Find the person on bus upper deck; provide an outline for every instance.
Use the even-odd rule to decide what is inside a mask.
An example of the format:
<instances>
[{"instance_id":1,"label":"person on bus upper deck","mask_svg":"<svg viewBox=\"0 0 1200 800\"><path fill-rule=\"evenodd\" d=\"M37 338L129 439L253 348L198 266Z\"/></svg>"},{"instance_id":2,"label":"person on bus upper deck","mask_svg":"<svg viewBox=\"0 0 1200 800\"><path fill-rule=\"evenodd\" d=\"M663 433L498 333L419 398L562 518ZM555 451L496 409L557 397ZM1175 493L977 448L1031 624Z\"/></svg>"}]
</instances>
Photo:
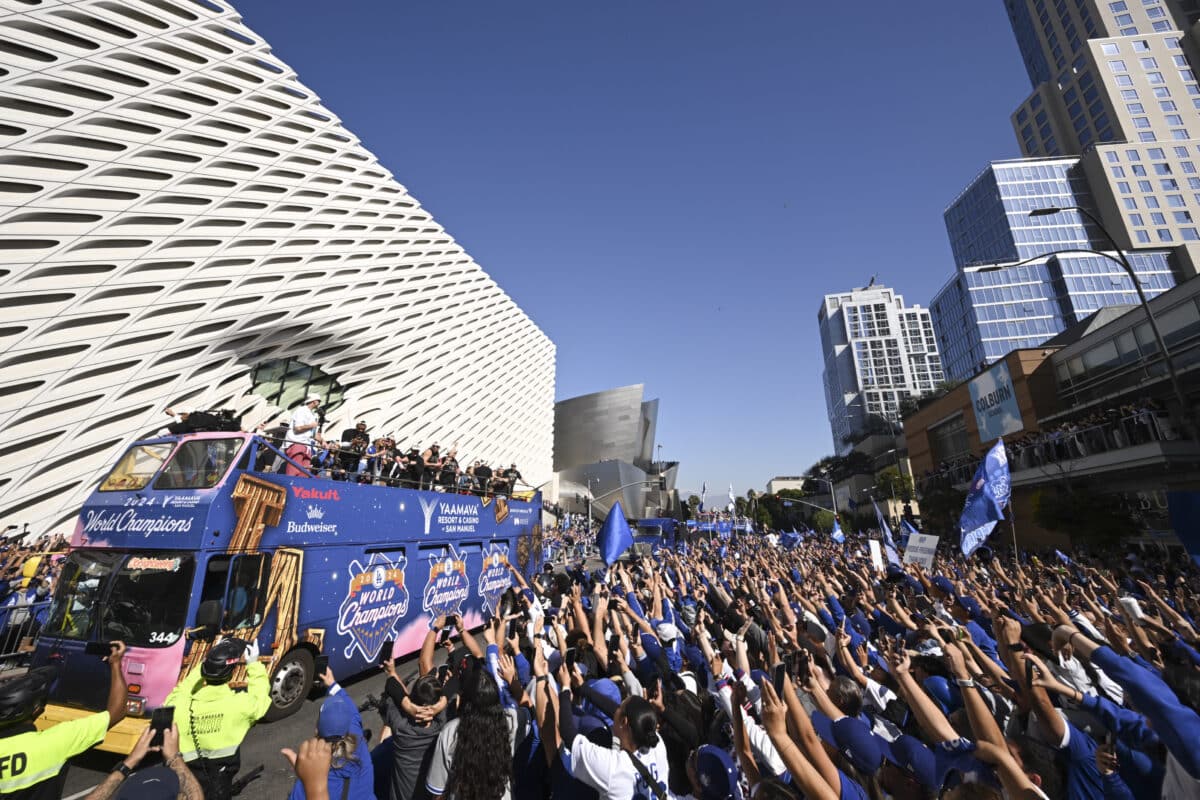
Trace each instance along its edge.
<instances>
[{"instance_id":1,"label":"person on bus upper deck","mask_svg":"<svg viewBox=\"0 0 1200 800\"><path fill-rule=\"evenodd\" d=\"M340 441L345 445L349 444L356 438L362 438L369 441L370 437L367 427L366 421L359 421L354 428L347 428L342 432Z\"/></svg>"},{"instance_id":2,"label":"person on bus upper deck","mask_svg":"<svg viewBox=\"0 0 1200 800\"><path fill-rule=\"evenodd\" d=\"M46 667L0 682L0 797L24 800L52 800L63 796L67 760L101 742L107 731L123 719L126 713L127 693L122 664L126 648L122 641L110 642L112 649L108 657L110 681L106 710L61 723L42 731L36 729L33 722L44 710L56 671L54 667Z\"/></svg>"},{"instance_id":3,"label":"person on bus upper deck","mask_svg":"<svg viewBox=\"0 0 1200 800\"><path fill-rule=\"evenodd\" d=\"M285 455L306 470L311 467L311 456L314 440L323 446L324 442L318 430L319 422L316 411L323 399L318 395L311 394L306 397L304 404L293 410L287 438L288 444ZM306 474L291 463L285 463L285 475L302 476Z\"/></svg>"},{"instance_id":4,"label":"person on bus upper deck","mask_svg":"<svg viewBox=\"0 0 1200 800\"><path fill-rule=\"evenodd\" d=\"M231 796L232 782L240 766L240 744L249 730L271 707L270 682L264 666L258 661L259 651L257 643L230 638L215 643L200 665L185 676L166 698L163 705L175 707L175 720L180 730L179 750L203 789L206 800L228 800ZM236 668L244 660L246 664L246 691L235 691L227 686Z\"/></svg>"},{"instance_id":5,"label":"person on bus upper deck","mask_svg":"<svg viewBox=\"0 0 1200 800\"><path fill-rule=\"evenodd\" d=\"M420 489L431 490L436 482L436 476L440 472L442 460L440 456L440 448L438 444L434 443L421 454L423 460L424 468L422 473Z\"/></svg>"}]
</instances>

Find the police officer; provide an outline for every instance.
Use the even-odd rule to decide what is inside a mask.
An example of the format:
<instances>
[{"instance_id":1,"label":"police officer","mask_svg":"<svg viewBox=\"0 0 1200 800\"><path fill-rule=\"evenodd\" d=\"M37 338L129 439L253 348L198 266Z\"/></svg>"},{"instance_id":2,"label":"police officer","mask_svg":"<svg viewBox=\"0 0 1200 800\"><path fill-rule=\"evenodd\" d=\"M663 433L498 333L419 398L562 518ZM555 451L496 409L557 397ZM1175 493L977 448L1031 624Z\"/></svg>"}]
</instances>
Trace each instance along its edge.
<instances>
[{"instance_id":1,"label":"police officer","mask_svg":"<svg viewBox=\"0 0 1200 800\"><path fill-rule=\"evenodd\" d=\"M32 722L43 712L57 670L53 667L43 667L0 683L0 797L23 800L51 800L62 796L67 760L101 742L107 731L125 717L127 693L121 662L126 649L123 642L114 641L108 659L111 678L106 710L61 723L42 731L37 731Z\"/></svg>"},{"instance_id":2,"label":"police officer","mask_svg":"<svg viewBox=\"0 0 1200 800\"><path fill-rule=\"evenodd\" d=\"M259 654L257 643L228 638L215 643L200 666L192 670L170 693L163 704L175 707L175 718L180 730L179 750L201 786L206 800L228 800L231 796L232 782L240 766L240 745L247 732L266 712L271 704L269 680L264 667L258 660ZM236 668L244 659L246 664L246 692L234 692L228 684Z\"/></svg>"}]
</instances>

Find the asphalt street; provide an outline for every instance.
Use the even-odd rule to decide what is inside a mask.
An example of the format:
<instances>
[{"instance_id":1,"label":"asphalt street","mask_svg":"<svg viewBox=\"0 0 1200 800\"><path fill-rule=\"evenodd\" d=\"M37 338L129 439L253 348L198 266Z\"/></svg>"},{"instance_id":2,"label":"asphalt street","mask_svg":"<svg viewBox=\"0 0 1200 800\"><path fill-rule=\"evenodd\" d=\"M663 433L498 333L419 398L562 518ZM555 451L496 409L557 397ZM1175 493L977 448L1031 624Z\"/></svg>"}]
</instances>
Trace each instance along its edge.
<instances>
[{"instance_id":1,"label":"asphalt street","mask_svg":"<svg viewBox=\"0 0 1200 800\"><path fill-rule=\"evenodd\" d=\"M284 747L295 749L300 742L314 735L318 710L324 695L323 690L314 690L303 707L289 718L273 723L260 723L250 731L243 743L241 754L241 774L247 773L260 764L264 767L262 774L247 786L241 797L269 799L286 798L294 782L293 770L280 752ZM71 760L64 796L68 800L85 797L90 790L103 781L108 773L121 757L114 754L92 751ZM358 705L364 702L368 695L382 695L385 680L383 672L377 671L339 682ZM417 658L415 654L396 664L399 673L406 681L417 673ZM377 734L381 724L377 714L368 710L364 715L364 726ZM439 649L438 663L444 662L446 651Z\"/></svg>"}]
</instances>

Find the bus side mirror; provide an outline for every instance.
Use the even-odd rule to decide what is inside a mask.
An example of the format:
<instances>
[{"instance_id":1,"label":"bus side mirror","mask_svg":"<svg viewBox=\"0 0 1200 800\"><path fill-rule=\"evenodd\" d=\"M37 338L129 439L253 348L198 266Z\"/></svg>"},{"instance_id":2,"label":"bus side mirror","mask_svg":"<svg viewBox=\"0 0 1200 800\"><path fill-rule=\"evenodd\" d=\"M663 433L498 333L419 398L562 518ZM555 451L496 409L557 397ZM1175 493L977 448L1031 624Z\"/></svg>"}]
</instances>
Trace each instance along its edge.
<instances>
[{"instance_id":1,"label":"bus side mirror","mask_svg":"<svg viewBox=\"0 0 1200 800\"><path fill-rule=\"evenodd\" d=\"M216 600L209 600L201 603L196 611L196 628L192 629L193 638L210 639L214 637L219 630L222 615L220 602Z\"/></svg>"}]
</instances>

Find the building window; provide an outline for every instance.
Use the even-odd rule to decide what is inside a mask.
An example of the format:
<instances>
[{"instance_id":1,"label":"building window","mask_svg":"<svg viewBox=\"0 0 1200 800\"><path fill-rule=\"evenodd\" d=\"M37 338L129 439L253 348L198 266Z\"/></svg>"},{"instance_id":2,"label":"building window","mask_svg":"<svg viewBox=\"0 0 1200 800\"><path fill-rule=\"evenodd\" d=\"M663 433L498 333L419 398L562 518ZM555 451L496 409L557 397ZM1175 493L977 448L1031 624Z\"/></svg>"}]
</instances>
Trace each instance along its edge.
<instances>
[{"instance_id":1,"label":"building window","mask_svg":"<svg viewBox=\"0 0 1200 800\"><path fill-rule=\"evenodd\" d=\"M1172 129L1171 133L1174 140L1186 140L1190 138L1189 134L1187 129Z\"/></svg>"},{"instance_id":2,"label":"building window","mask_svg":"<svg viewBox=\"0 0 1200 800\"><path fill-rule=\"evenodd\" d=\"M1144 225L1143 219L1141 214L1129 214L1130 224L1134 226L1140 226Z\"/></svg>"},{"instance_id":3,"label":"building window","mask_svg":"<svg viewBox=\"0 0 1200 800\"><path fill-rule=\"evenodd\" d=\"M1198 233L1197 229L1193 227L1180 228L1180 233L1183 240L1188 241L1200 241L1200 233Z\"/></svg>"},{"instance_id":4,"label":"building window","mask_svg":"<svg viewBox=\"0 0 1200 800\"><path fill-rule=\"evenodd\" d=\"M1132 197L1127 197L1123 199L1124 206L1126 210L1135 210L1138 208L1136 199Z\"/></svg>"},{"instance_id":5,"label":"building window","mask_svg":"<svg viewBox=\"0 0 1200 800\"><path fill-rule=\"evenodd\" d=\"M1102 53L1105 55L1117 55L1119 52L1119 48L1118 44L1109 42L1102 44Z\"/></svg>"},{"instance_id":6,"label":"building window","mask_svg":"<svg viewBox=\"0 0 1200 800\"><path fill-rule=\"evenodd\" d=\"M1174 240L1170 230L1165 228L1156 230L1159 242L1171 242Z\"/></svg>"},{"instance_id":7,"label":"building window","mask_svg":"<svg viewBox=\"0 0 1200 800\"><path fill-rule=\"evenodd\" d=\"M1161 72L1148 72L1146 75L1147 81L1152 85L1159 85L1164 83L1164 78Z\"/></svg>"},{"instance_id":8,"label":"building window","mask_svg":"<svg viewBox=\"0 0 1200 800\"><path fill-rule=\"evenodd\" d=\"M1156 59L1153 57L1143 57L1138 60L1143 69L1157 69L1158 65Z\"/></svg>"},{"instance_id":9,"label":"building window","mask_svg":"<svg viewBox=\"0 0 1200 800\"><path fill-rule=\"evenodd\" d=\"M1139 243L1151 243L1151 238L1149 234L1146 230L1137 230L1135 232L1136 238Z\"/></svg>"},{"instance_id":10,"label":"building window","mask_svg":"<svg viewBox=\"0 0 1200 800\"><path fill-rule=\"evenodd\" d=\"M1153 142L1157 141L1157 139L1154 132L1143 131L1138 134L1140 142Z\"/></svg>"}]
</instances>

